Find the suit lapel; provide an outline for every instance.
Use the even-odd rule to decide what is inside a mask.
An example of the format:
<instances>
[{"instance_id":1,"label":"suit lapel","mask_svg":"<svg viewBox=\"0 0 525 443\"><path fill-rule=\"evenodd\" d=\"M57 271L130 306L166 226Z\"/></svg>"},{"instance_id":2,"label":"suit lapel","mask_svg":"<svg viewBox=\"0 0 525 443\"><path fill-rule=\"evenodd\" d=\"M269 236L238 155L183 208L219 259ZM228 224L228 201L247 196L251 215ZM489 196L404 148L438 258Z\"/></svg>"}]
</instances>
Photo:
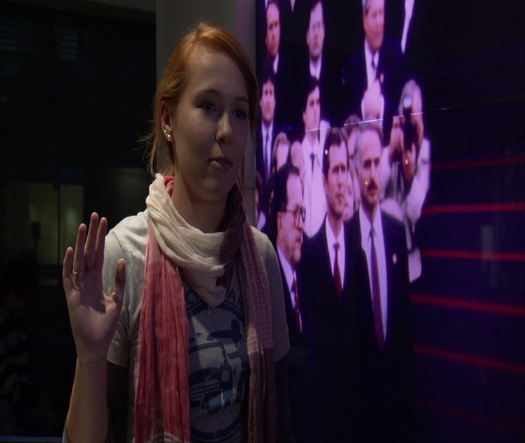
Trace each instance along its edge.
<instances>
[{"instance_id":1,"label":"suit lapel","mask_svg":"<svg viewBox=\"0 0 525 443\"><path fill-rule=\"evenodd\" d=\"M295 318L295 314L292 303L290 290L289 290L285 275L281 266L281 275L282 281L285 300L285 305L286 315L289 331L290 341L295 342L299 334L297 327Z\"/></svg>"},{"instance_id":2,"label":"suit lapel","mask_svg":"<svg viewBox=\"0 0 525 443\"><path fill-rule=\"evenodd\" d=\"M395 326L394 322L397 317L395 313L397 304L396 291L394 283L394 267L398 259L396 251L392 243L392 234L391 226L388 219L385 216L383 212L381 212L383 228L383 232L385 251L385 255L387 275L388 300L387 313L387 331L385 339L385 348L389 345L392 335L392 331Z\"/></svg>"},{"instance_id":3,"label":"suit lapel","mask_svg":"<svg viewBox=\"0 0 525 443\"><path fill-rule=\"evenodd\" d=\"M331 266L329 251L329 246L327 242L326 233L326 217L319 232L319 240L318 245L320 249L321 253L322 261L324 269L322 271L322 275L326 276L326 287L331 298L335 299L335 283L333 277Z\"/></svg>"}]
</instances>

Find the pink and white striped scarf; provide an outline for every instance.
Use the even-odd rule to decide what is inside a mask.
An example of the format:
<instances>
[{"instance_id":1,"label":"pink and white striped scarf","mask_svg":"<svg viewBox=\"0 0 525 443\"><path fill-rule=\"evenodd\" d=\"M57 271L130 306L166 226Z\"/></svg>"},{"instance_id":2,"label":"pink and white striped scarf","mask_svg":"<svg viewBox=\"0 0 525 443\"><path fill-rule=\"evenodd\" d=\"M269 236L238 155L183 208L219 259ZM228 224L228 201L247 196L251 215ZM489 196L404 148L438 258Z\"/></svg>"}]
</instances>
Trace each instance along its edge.
<instances>
[{"instance_id":1,"label":"pink and white striped scarf","mask_svg":"<svg viewBox=\"0 0 525 443\"><path fill-rule=\"evenodd\" d=\"M139 330L138 369L134 415L134 438L136 443L153 442L189 442L191 437L189 394L189 355L188 320L182 279L193 281L213 281L216 289L209 283L203 291L211 291L204 300L219 304L231 282L235 262L239 268L240 286L246 318L245 328L250 369L248 400L247 441L251 443L274 442L276 437L276 402L271 313L271 304L267 274L254 240L253 234L242 209L242 198L237 187L232 191L228 200L226 220L231 220L223 233L206 234L186 224L178 215L170 196L173 188L173 178L158 175L151 186L147 202L149 213L144 289ZM181 229L191 231L191 235L171 235ZM168 223L169 229L162 229L162 223ZM194 244L205 245L199 250ZM210 253L215 262L210 265Z\"/></svg>"}]
</instances>

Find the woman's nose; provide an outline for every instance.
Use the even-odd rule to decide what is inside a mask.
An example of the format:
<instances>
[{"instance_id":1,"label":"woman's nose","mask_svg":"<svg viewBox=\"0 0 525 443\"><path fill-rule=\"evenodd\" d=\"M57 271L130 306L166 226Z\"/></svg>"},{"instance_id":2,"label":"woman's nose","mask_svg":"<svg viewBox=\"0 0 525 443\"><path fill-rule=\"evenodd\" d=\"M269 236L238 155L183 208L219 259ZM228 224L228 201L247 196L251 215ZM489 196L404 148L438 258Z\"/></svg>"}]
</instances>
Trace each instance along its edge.
<instances>
[{"instance_id":1,"label":"woman's nose","mask_svg":"<svg viewBox=\"0 0 525 443\"><path fill-rule=\"evenodd\" d=\"M218 122L216 141L220 144L229 144L231 141L232 133L232 129L228 112L224 112Z\"/></svg>"}]
</instances>

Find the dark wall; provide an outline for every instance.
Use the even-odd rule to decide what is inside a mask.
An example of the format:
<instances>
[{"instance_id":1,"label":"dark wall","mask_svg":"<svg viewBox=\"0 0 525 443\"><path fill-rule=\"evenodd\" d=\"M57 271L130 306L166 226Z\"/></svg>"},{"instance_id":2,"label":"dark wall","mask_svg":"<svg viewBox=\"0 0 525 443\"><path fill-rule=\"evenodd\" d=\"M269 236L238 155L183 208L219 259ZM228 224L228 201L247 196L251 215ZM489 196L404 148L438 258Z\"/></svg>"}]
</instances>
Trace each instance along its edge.
<instances>
[{"instance_id":1,"label":"dark wall","mask_svg":"<svg viewBox=\"0 0 525 443\"><path fill-rule=\"evenodd\" d=\"M144 146L139 139L148 133L155 82L155 28L153 15L83 2L3 2L0 7L0 190L13 189L12 183L50 183L59 191L61 185L79 185L83 187L83 220L87 220L92 211L97 210L107 217L112 227L123 217L143 209L149 178L145 168ZM75 356L60 277L60 256L55 264L43 266L36 262L37 246L6 248L6 233L9 226L23 223L7 211L5 192L0 192L0 260L2 281L11 263L35 267L39 283L29 289L28 303L15 324L0 325L0 341L4 340L12 327L23 334L22 346L14 349L29 357L29 366L8 369L28 374L33 400L20 400L15 423L8 423L8 417L0 412L0 433L61 436L73 376ZM2 373L0 383L6 379Z\"/></svg>"}]
</instances>

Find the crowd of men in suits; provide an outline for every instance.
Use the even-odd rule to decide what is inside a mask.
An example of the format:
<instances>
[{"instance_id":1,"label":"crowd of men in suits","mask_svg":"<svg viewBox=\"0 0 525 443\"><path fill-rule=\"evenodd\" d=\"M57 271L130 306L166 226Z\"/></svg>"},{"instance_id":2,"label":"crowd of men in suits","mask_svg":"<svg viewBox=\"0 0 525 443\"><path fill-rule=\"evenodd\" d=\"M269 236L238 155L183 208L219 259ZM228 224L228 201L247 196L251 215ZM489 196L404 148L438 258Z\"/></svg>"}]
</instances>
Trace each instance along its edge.
<instances>
[{"instance_id":1,"label":"crowd of men in suits","mask_svg":"<svg viewBox=\"0 0 525 443\"><path fill-rule=\"evenodd\" d=\"M342 436L354 437L355 441L408 441L410 409L410 368L411 348L409 284L421 276L421 258L416 239L416 229L430 184L430 143L425 134L422 89L413 48L421 0L355 0L346 7L361 30L352 42L336 42L353 51L336 51L334 32L328 45L329 30L327 12L336 0L260 0L257 4L260 23L265 23L259 35L260 123L258 130L257 171L258 225L273 241L280 261L292 350L289 359L289 378L293 421L298 441L339 441Z\"/></svg>"}]
</instances>

